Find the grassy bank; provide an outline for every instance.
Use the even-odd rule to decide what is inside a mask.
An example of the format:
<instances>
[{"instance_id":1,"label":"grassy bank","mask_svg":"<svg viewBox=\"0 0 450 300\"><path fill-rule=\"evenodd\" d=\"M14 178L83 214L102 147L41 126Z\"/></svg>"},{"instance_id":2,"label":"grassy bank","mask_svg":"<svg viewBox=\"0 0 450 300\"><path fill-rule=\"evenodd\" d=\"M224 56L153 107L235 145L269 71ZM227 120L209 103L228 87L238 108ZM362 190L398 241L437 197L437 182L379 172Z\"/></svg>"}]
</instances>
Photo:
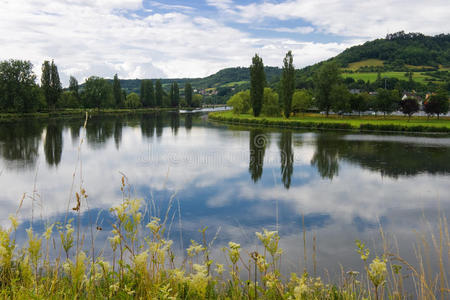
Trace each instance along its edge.
<instances>
[{"instance_id":1,"label":"grassy bank","mask_svg":"<svg viewBox=\"0 0 450 300\"><path fill-rule=\"evenodd\" d=\"M175 109L173 108L148 108L130 109L126 108L120 109L112 109L64 109L52 111L45 112L23 113L0 113L0 121L10 121L19 120L25 118L48 118L53 117L57 118L59 117L76 116L84 117L87 111L91 115L97 115L106 114L110 115L119 114L129 114L149 112L166 111L170 111Z\"/></svg>"},{"instance_id":2,"label":"grassy bank","mask_svg":"<svg viewBox=\"0 0 450 300\"><path fill-rule=\"evenodd\" d=\"M209 118L214 120L236 124L280 127L289 128L333 129L346 130L377 131L423 132L450 133L450 119L446 117L438 119L434 118L429 119L426 117L413 117L408 121L408 117L398 116L389 116L385 117L381 116L347 116L343 117L339 116L331 115L327 118L326 116L317 114L311 114L299 115L287 119L280 117L257 117L247 114L236 115L229 111L224 112L214 112L209 114Z\"/></svg>"}]
</instances>

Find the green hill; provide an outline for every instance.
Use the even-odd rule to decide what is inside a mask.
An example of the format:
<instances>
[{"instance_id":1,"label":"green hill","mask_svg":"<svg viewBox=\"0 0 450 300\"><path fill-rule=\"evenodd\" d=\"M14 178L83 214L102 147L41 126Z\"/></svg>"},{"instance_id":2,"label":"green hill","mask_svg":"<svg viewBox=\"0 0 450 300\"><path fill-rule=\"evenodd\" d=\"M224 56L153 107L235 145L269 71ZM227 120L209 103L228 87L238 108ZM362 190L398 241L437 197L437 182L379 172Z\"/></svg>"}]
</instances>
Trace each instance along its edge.
<instances>
[{"instance_id":1,"label":"green hill","mask_svg":"<svg viewBox=\"0 0 450 300\"><path fill-rule=\"evenodd\" d=\"M385 85L389 88L396 88L404 90L411 90L428 91L436 89L440 85L450 82L450 34L442 34L434 36L428 36L418 33L406 33L402 31L397 33L387 35L385 39L378 39L356 46L347 49L335 57L331 58L326 62L335 62L341 69L344 80L348 87L366 90L371 90ZM313 77L324 61L297 71L297 88L313 88Z\"/></svg>"}]
</instances>

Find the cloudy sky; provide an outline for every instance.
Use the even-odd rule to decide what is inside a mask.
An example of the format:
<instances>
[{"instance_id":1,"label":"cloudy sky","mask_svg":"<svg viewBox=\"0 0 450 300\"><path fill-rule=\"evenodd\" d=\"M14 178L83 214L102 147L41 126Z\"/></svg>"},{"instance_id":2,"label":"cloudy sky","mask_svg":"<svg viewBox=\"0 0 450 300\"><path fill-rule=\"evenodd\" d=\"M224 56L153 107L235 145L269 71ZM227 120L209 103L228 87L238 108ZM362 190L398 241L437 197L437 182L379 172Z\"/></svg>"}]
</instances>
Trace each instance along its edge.
<instances>
[{"instance_id":1,"label":"cloudy sky","mask_svg":"<svg viewBox=\"0 0 450 300\"><path fill-rule=\"evenodd\" d=\"M40 66L45 59L55 59L65 85L69 75L74 75L80 81L91 75L111 77L116 73L122 78L144 78L203 77L226 67L248 66L254 53L260 53L266 65L280 66L286 51L293 50L296 67L302 67L336 55L348 47L401 30L434 34L450 32L450 5L448 0L381 0L377 1L325 0L195 0L188 1L174 0L149 1L145 0L0 0L0 60L13 58L32 60L36 73L40 73Z\"/></svg>"}]
</instances>

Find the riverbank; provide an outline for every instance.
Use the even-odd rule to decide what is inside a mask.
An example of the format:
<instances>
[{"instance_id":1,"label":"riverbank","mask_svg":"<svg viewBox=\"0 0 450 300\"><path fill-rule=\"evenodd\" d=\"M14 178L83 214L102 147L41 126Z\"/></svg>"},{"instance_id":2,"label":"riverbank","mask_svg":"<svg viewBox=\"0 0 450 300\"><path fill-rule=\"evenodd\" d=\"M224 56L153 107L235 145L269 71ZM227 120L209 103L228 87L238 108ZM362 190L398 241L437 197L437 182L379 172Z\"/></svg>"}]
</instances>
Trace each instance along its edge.
<instances>
[{"instance_id":1,"label":"riverbank","mask_svg":"<svg viewBox=\"0 0 450 300\"><path fill-rule=\"evenodd\" d=\"M258 117L248 114L237 115L230 111L224 112L214 112L209 114L209 118L216 121L242 125L254 125L268 127L277 127L297 129L303 128L320 129L331 129L361 131L376 131L387 132L391 131L398 132L420 132L443 133L450 133L450 118L446 117L437 118L417 117L413 117L409 120L403 116L345 116L345 117L333 115L328 117L318 114L308 114L295 116L288 119L281 117L268 117L262 116Z\"/></svg>"},{"instance_id":2,"label":"riverbank","mask_svg":"<svg viewBox=\"0 0 450 300\"><path fill-rule=\"evenodd\" d=\"M70 117L77 117L79 116L84 117L87 111L91 115L99 115L130 114L151 112L170 111L178 110L175 108L146 108L130 109L126 108L120 109L113 109L109 108L105 109L83 109L65 109L45 112L23 113L0 113L0 121L11 121L18 120L26 118L47 118Z\"/></svg>"}]
</instances>

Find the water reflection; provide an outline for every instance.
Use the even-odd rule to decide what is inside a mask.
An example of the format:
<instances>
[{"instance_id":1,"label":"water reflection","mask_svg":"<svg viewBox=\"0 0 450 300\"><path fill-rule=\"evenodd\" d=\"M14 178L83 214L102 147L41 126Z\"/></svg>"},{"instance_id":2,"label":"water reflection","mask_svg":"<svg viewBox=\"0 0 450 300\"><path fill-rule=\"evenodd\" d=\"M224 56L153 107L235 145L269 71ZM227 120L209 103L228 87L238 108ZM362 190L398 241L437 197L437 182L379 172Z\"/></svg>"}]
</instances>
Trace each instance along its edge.
<instances>
[{"instance_id":1,"label":"water reflection","mask_svg":"<svg viewBox=\"0 0 450 300\"><path fill-rule=\"evenodd\" d=\"M255 184L261 178L263 171L264 163L264 159L266 148L270 141L269 139L269 135L265 134L264 130L256 129L251 129L249 137L249 151L250 155L249 162L249 172L252 179Z\"/></svg>"},{"instance_id":2,"label":"water reflection","mask_svg":"<svg viewBox=\"0 0 450 300\"><path fill-rule=\"evenodd\" d=\"M285 188L289 189L291 182L291 178L293 171L294 156L293 152L292 143L292 131L282 131L279 143L280 153L281 168L282 181Z\"/></svg>"},{"instance_id":3,"label":"water reflection","mask_svg":"<svg viewBox=\"0 0 450 300\"><path fill-rule=\"evenodd\" d=\"M47 163L51 166L57 166L60 162L63 149L63 140L62 133L63 125L61 121L51 120L47 126L46 131L44 144L44 148L45 156Z\"/></svg>"},{"instance_id":4,"label":"water reflection","mask_svg":"<svg viewBox=\"0 0 450 300\"><path fill-rule=\"evenodd\" d=\"M339 152L339 148L337 144L335 139L329 140L328 138L328 134L320 134L316 140L316 149L314 154L311 160L311 165L316 167L319 173L322 178L327 178L332 180L334 176L337 176L339 172L339 158L338 154Z\"/></svg>"},{"instance_id":5,"label":"water reflection","mask_svg":"<svg viewBox=\"0 0 450 300\"><path fill-rule=\"evenodd\" d=\"M191 113L189 113L185 115L185 127L187 131L190 131L192 128L192 121L193 117Z\"/></svg>"},{"instance_id":6,"label":"water reflection","mask_svg":"<svg viewBox=\"0 0 450 300\"><path fill-rule=\"evenodd\" d=\"M7 122L0 124L0 151L2 158L8 162L6 165L8 167L21 169L24 168L33 168L38 156L38 150L40 143L43 130L45 123L37 120L26 119L18 122ZM14 166L10 164L14 162Z\"/></svg>"},{"instance_id":7,"label":"water reflection","mask_svg":"<svg viewBox=\"0 0 450 300\"><path fill-rule=\"evenodd\" d=\"M448 194L450 139L440 138L355 134L328 132L300 132L239 128L231 130L225 126L208 123L203 115L158 113L126 116L99 116L90 118L86 130L82 129L83 119L24 121L12 123L0 123L0 169L6 169L0 177L2 211L0 217L5 225L9 214L17 209L17 199L34 185L35 169L39 168L37 189L41 195L44 214L51 221L64 221L68 194L77 157L78 140L86 134L87 146L82 150L83 180L89 196L90 216L82 215L82 226L87 227L91 219L104 229L98 243L105 241L112 224L109 208L121 201L119 172L126 173L132 186L133 196L142 198L151 212L163 218L168 207L171 229L166 233L180 246L187 245L191 239L199 239L198 229L208 225L212 236L221 228L215 251L231 240L242 243L243 247L252 247L257 243L254 233L262 228L281 230L281 245L286 251L286 267L297 265L302 228L317 234L319 263L329 268L341 261L345 265L359 259L355 256L353 242L356 238L372 241L377 233L377 224L382 223L386 229L399 235L400 248L409 249L419 226L417 222L421 215L435 217L432 212L440 207L444 213L450 213L450 201ZM21 211L21 221L27 226L31 208L27 201ZM23 165L34 167L22 169Z\"/></svg>"},{"instance_id":8,"label":"water reflection","mask_svg":"<svg viewBox=\"0 0 450 300\"><path fill-rule=\"evenodd\" d=\"M173 135L176 136L178 132L178 130L180 126L180 115L177 113L174 113L170 114L170 125Z\"/></svg>"}]
</instances>

